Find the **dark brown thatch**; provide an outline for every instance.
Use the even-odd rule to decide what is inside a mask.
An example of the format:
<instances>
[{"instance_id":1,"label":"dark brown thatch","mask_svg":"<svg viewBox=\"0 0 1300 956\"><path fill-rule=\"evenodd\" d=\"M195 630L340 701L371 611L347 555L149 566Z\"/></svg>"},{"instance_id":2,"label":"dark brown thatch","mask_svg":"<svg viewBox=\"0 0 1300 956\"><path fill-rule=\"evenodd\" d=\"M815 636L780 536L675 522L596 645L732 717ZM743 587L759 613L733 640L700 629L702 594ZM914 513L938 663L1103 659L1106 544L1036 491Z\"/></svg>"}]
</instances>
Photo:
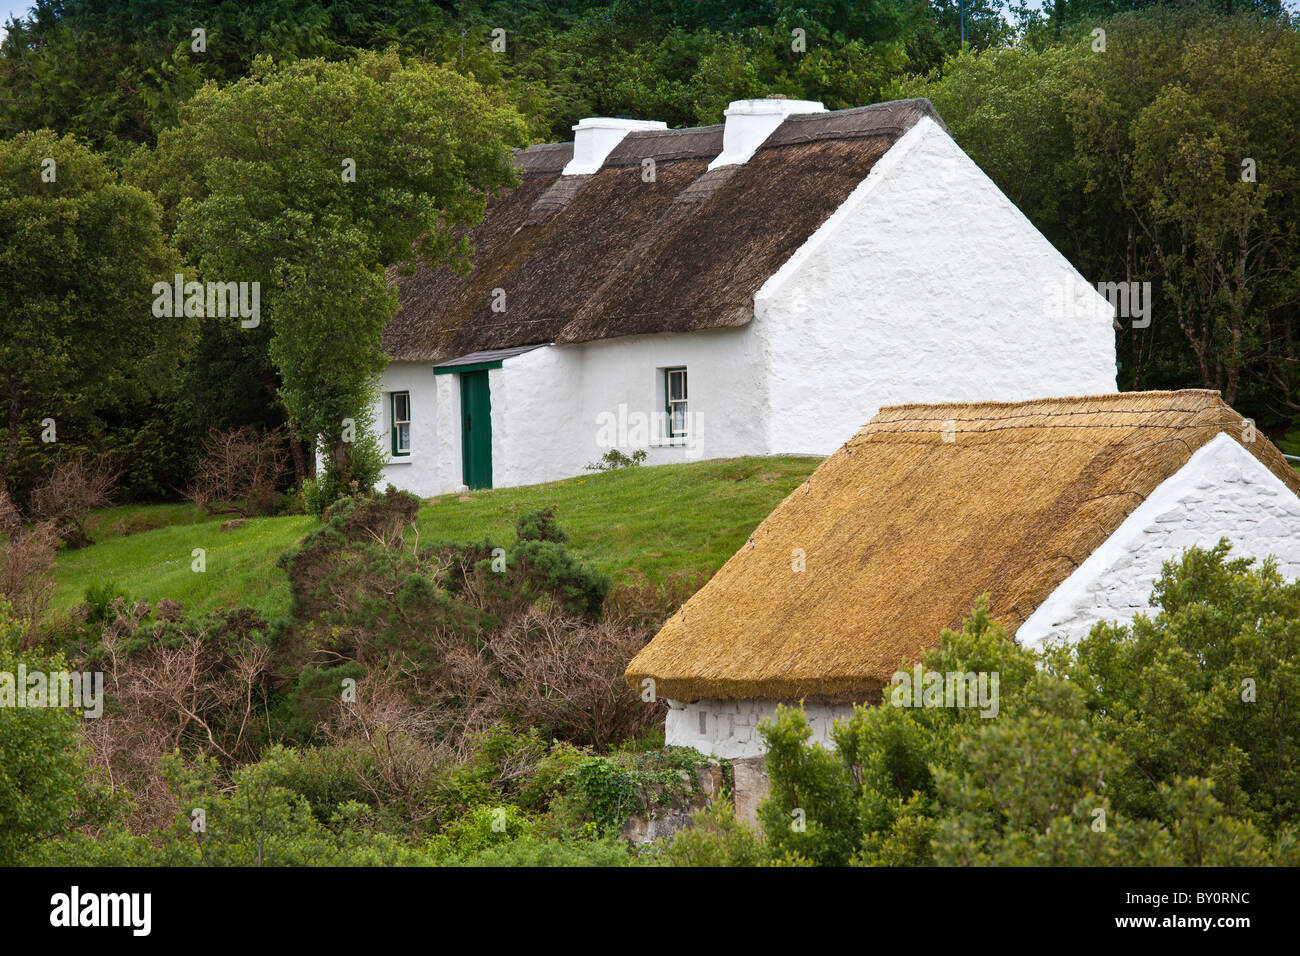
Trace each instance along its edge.
<instances>
[{"instance_id":1,"label":"dark brown thatch","mask_svg":"<svg viewBox=\"0 0 1300 956\"><path fill-rule=\"evenodd\" d=\"M884 409L775 510L719 572L672 617L625 671L631 685L654 677L659 695L682 700L710 697L868 696L882 689L896 669L937 645L941 629L958 627L981 594L989 593L992 613L1013 632L1158 485L1181 468L1196 449L1222 432L1242 440L1242 419L1212 391L1186 390L1000 403L895 406ZM1258 436L1244 446L1298 493L1300 478L1271 443ZM805 550L806 571L793 571L793 549Z\"/></svg>"},{"instance_id":2,"label":"dark brown thatch","mask_svg":"<svg viewBox=\"0 0 1300 956\"><path fill-rule=\"evenodd\" d=\"M907 100L850 110L789 117L746 164L707 172L707 164L721 152L723 126L629 133L593 176L560 176L573 144L533 147L519 154L525 180L519 188L490 202L485 220L468 234L475 249L474 268L468 276L423 268L407 278L394 273L402 308L385 333L384 348L394 360L441 361L469 352L544 342L573 343L618 336L743 325L752 319L754 294L847 197L889 147L923 115L938 119L927 100ZM494 289L506 290L506 312L493 312ZM655 159L654 182L644 182L642 162Z\"/></svg>"}]
</instances>

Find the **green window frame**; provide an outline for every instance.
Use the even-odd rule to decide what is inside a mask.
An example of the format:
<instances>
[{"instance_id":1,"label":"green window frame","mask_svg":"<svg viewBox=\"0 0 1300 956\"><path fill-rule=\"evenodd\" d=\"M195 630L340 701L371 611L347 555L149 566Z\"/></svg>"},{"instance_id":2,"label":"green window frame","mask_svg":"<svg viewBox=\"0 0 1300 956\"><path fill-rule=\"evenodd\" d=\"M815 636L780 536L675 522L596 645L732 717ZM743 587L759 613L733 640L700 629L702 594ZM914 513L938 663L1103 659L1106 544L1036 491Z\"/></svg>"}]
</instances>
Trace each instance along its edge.
<instances>
[{"instance_id":1,"label":"green window frame","mask_svg":"<svg viewBox=\"0 0 1300 956\"><path fill-rule=\"evenodd\" d=\"M390 435L392 455L396 457L409 456L411 452L410 432L411 408L409 391L395 391L390 393Z\"/></svg>"},{"instance_id":2,"label":"green window frame","mask_svg":"<svg viewBox=\"0 0 1300 956\"><path fill-rule=\"evenodd\" d=\"M667 438L680 438L688 436L689 430L687 423L688 396L687 367L664 368L664 389L666 420Z\"/></svg>"}]
</instances>

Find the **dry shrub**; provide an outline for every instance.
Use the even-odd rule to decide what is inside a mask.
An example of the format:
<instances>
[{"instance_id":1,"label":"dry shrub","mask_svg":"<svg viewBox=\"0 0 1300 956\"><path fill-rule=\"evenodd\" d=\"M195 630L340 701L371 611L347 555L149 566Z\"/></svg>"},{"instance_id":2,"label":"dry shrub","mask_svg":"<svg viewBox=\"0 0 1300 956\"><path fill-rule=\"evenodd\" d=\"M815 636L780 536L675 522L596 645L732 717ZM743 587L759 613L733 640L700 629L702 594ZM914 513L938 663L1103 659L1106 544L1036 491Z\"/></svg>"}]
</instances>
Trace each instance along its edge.
<instances>
[{"instance_id":1,"label":"dry shrub","mask_svg":"<svg viewBox=\"0 0 1300 956\"><path fill-rule=\"evenodd\" d=\"M35 641L39 623L53 595L54 582L50 572L60 538L52 522L42 522L10 536L0 548L0 598L10 604L18 618L27 623L27 631L23 638L23 647L31 646Z\"/></svg>"},{"instance_id":2,"label":"dry shrub","mask_svg":"<svg viewBox=\"0 0 1300 956\"><path fill-rule=\"evenodd\" d=\"M628 623L608 620L590 622L564 617L536 606L487 638L487 649L499 674L493 702L503 715L543 728L545 733L577 743L604 748L634 737L663 719L663 707L643 701L623 680L625 666L648 641L651 633Z\"/></svg>"},{"instance_id":3,"label":"dry shrub","mask_svg":"<svg viewBox=\"0 0 1300 956\"><path fill-rule=\"evenodd\" d=\"M51 523L61 541L75 548L90 544L91 540L85 529L85 521L92 510L110 503L113 490L121 472L106 455L94 458L83 453L76 453L65 457L58 462L47 479L34 489L31 500L31 511L36 518Z\"/></svg>"},{"instance_id":4,"label":"dry shrub","mask_svg":"<svg viewBox=\"0 0 1300 956\"><path fill-rule=\"evenodd\" d=\"M356 701L339 703L335 719L327 728L327 737L343 756L344 765L379 806L399 802L408 820L417 825L432 812L421 797L436 770L456 762L457 756L443 733L439 716L434 710L411 702L407 680L390 674L383 674L358 682Z\"/></svg>"},{"instance_id":5,"label":"dry shrub","mask_svg":"<svg viewBox=\"0 0 1300 956\"><path fill-rule=\"evenodd\" d=\"M245 739L256 730L255 717L264 707L270 655L266 647L248 640L227 652L200 630L127 654L127 646L138 641L142 628L166 626L162 620L149 624L150 606L142 601L129 608L119 598L114 604L115 619L102 631L102 654L92 666L104 673L104 690L112 705L99 719L83 721L83 731L96 763L114 788L129 791L136 806L127 820L134 832L145 832L172 822L176 811L175 799L162 774L162 758L178 749L184 753L219 756L232 765L256 756L256 747Z\"/></svg>"},{"instance_id":6,"label":"dry shrub","mask_svg":"<svg viewBox=\"0 0 1300 956\"><path fill-rule=\"evenodd\" d=\"M261 432L249 426L231 430L212 430L205 440L201 457L191 484L184 495L197 506L212 514L236 514L244 517L274 513L278 496L277 487L289 468L285 438L281 429Z\"/></svg>"}]
</instances>

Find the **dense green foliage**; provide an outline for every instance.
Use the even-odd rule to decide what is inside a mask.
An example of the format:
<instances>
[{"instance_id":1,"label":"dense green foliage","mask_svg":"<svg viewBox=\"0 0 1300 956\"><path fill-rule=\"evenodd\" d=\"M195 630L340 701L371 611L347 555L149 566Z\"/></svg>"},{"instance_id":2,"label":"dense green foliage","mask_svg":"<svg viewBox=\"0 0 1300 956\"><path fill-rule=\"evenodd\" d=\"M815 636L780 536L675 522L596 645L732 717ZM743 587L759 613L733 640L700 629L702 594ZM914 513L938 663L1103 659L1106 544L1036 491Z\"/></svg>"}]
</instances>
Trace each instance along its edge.
<instances>
[{"instance_id":1,"label":"dense green foliage","mask_svg":"<svg viewBox=\"0 0 1300 956\"><path fill-rule=\"evenodd\" d=\"M1117 339L1121 389L1210 387L1276 437L1284 437L1300 411L1300 340L1297 336L1300 275L1293 265L1300 256L1300 172L1294 136L1300 92L1300 33L1292 23L1243 15L1227 18L1196 8L1128 14L1104 22L1105 48L1099 51L1085 26L1071 31L1064 40L965 55L946 65L943 76L904 84L903 92L930 97L963 148L1076 267L1093 282L1147 281L1152 284L1149 326L1141 329L1123 317Z\"/></svg>"},{"instance_id":2,"label":"dense green foliage","mask_svg":"<svg viewBox=\"0 0 1300 956\"><path fill-rule=\"evenodd\" d=\"M94 825L108 819L111 806L107 791L94 780L77 726L79 717L71 711L43 706L16 706L15 695L20 665L28 672L49 674L69 669L62 657L19 651L19 643L25 629L12 618L9 607L0 601L0 673L8 682L8 697L0 707L0 866L14 865L31 846L45 840L70 834L79 826Z\"/></svg>"},{"instance_id":3,"label":"dense green foliage","mask_svg":"<svg viewBox=\"0 0 1300 956\"><path fill-rule=\"evenodd\" d=\"M481 219L488 195L518 182L508 147L523 143L523 127L514 111L497 103L470 79L424 63L402 63L396 55L363 54L349 61L301 60L279 68L259 59L251 76L224 87L205 86L181 110L178 125L160 137L152 169L142 164L140 175L176 205L176 238L203 282L255 282L260 288L260 315L241 315L240 332L252 332L255 342L241 351L275 371L279 384L275 394L301 442L323 448L329 466L316 489L322 505L351 490L371 488L384 459L373 436L372 408L378 376L387 362L379 346L383 329L398 307L395 293L388 284L387 267L403 260L468 269L468 246L460 231ZM205 315L206 334L227 341L234 320L224 315Z\"/></svg>"},{"instance_id":4,"label":"dense green foliage","mask_svg":"<svg viewBox=\"0 0 1300 956\"><path fill-rule=\"evenodd\" d=\"M156 277L170 268L176 257L164 237L160 207L151 193L124 183L105 158L71 137L40 130L0 141L0 317L0 497L7 492L20 501L58 453L90 447L107 417L136 414L172 377L186 332L184 322L164 321L152 314L150 289ZM154 436L137 435L132 443L138 450Z\"/></svg>"},{"instance_id":5,"label":"dense green foliage","mask_svg":"<svg viewBox=\"0 0 1300 956\"><path fill-rule=\"evenodd\" d=\"M957 5L949 0L834 0L812 4L787 0L549 0L474 0L450 6L422 0L329 4L306 0L267 0L215 5L196 0L38 0L35 17L14 24L0 58L0 135L47 126L110 148L149 142L177 119L182 104L207 81L226 84L249 74L259 54L283 61L300 58L346 59L359 50L395 49L443 64L506 92L539 140L567 138L570 126L581 116L626 114L665 119L672 125L718 122L728 100L775 91L825 100L831 109L875 101L891 76L936 68L959 48ZM972 43L980 48L1010 36L998 2L974 0L968 13ZM195 29L206 30L202 51L196 48ZM803 51L795 50L795 29L803 31Z\"/></svg>"}]
</instances>

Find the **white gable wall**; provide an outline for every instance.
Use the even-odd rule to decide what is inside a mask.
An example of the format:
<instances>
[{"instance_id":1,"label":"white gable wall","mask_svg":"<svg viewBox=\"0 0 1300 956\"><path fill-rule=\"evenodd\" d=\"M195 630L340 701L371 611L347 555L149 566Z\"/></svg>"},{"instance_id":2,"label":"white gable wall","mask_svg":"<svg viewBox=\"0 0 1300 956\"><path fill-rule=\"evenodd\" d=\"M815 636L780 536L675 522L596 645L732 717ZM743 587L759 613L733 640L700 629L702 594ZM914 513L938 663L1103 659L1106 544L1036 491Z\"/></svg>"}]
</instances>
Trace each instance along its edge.
<instances>
[{"instance_id":1,"label":"white gable wall","mask_svg":"<svg viewBox=\"0 0 1300 956\"><path fill-rule=\"evenodd\" d=\"M1017 399L1116 392L1113 310L934 121L925 116L886 153L850 197L756 294L754 323L767 359L773 412L768 445L772 451L831 453L888 403Z\"/></svg>"},{"instance_id":2,"label":"white gable wall","mask_svg":"<svg viewBox=\"0 0 1300 956\"><path fill-rule=\"evenodd\" d=\"M1232 557L1277 557L1280 574L1291 581L1300 576L1300 499L1275 475L1229 435L1221 434L1200 448L1181 469L1161 484L1136 508L1114 533L1079 566L1020 627L1015 638L1029 647L1050 639L1079 640L1100 620L1128 623L1140 611L1148 611L1148 598L1165 562L1178 558L1185 549L1193 545L1209 549L1225 536L1233 545Z\"/></svg>"}]
</instances>

